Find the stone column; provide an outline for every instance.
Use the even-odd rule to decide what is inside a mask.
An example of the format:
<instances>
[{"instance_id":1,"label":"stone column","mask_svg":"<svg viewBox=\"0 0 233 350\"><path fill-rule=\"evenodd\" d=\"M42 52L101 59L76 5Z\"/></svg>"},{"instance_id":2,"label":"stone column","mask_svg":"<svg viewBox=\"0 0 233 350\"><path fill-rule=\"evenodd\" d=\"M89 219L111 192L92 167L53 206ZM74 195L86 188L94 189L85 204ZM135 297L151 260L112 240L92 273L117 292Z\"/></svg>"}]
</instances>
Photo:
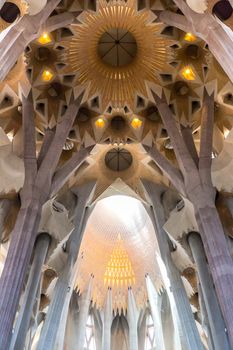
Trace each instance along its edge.
<instances>
[{"instance_id":1,"label":"stone column","mask_svg":"<svg viewBox=\"0 0 233 350\"><path fill-rule=\"evenodd\" d=\"M203 299L203 295L200 283L199 281L198 286L198 297L200 308L200 318L203 329L205 330L208 336L207 342L208 344L208 350L214 350L213 341L208 318L206 307Z\"/></svg>"},{"instance_id":2,"label":"stone column","mask_svg":"<svg viewBox=\"0 0 233 350\"><path fill-rule=\"evenodd\" d=\"M146 336L147 328L147 319L149 312L147 307L146 309L142 310L139 318L138 325L138 340L139 350L144 349L145 345Z\"/></svg>"},{"instance_id":3,"label":"stone column","mask_svg":"<svg viewBox=\"0 0 233 350\"><path fill-rule=\"evenodd\" d=\"M200 235L196 232L191 232L188 236L188 240L193 256L195 262L197 267L198 275L200 280L201 288L206 309L207 313L213 341L215 350L219 350L223 349L230 350L228 339L225 330L226 330L224 321L221 312L217 299L213 283L208 267L208 265Z\"/></svg>"},{"instance_id":4,"label":"stone column","mask_svg":"<svg viewBox=\"0 0 233 350\"><path fill-rule=\"evenodd\" d=\"M11 239L6 259L0 280L0 345L0 349L8 349L10 345L13 325L20 299L21 292L23 288L27 271L30 261L38 231L42 212L42 208L49 198L57 193L71 174L79 168L88 155L87 149L82 147L62 166L57 169L58 163L63 150L64 144L72 127L82 101L84 91L73 101L69 105L61 121L56 126L51 135L50 144L44 140L38 158L36 153L35 132L35 114L32 97L32 92L30 91L27 97L22 94L24 141L24 156L25 178L24 184L20 193L21 205L14 228L11 233Z\"/></svg>"},{"instance_id":5,"label":"stone column","mask_svg":"<svg viewBox=\"0 0 233 350\"><path fill-rule=\"evenodd\" d=\"M159 296L149 276L147 274L146 279L146 283L148 296L150 307L152 317L154 325L155 331L155 340L156 350L165 350L165 346L164 341L162 324L161 317L161 300L161 296Z\"/></svg>"},{"instance_id":6,"label":"stone column","mask_svg":"<svg viewBox=\"0 0 233 350\"><path fill-rule=\"evenodd\" d=\"M86 326L88 318L91 303L92 283L93 279L93 275L92 274L88 287L88 289L84 292L83 293L78 300L79 308L78 318L77 322L78 326L76 336L76 341L73 341L73 342L69 348L69 350L83 350L84 348L86 330Z\"/></svg>"},{"instance_id":7,"label":"stone column","mask_svg":"<svg viewBox=\"0 0 233 350\"><path fill-rule=\"evenodd\" d=\"M8 212L10 208L11 202L9 199L1 199L0 202L0 245L1 243L2 237L4 230L4 223L7 213Z\"/></svg>"},{"instance_id":8,"label":"stone column","mask_svg":"<svg viewBox=\"0 0 233 350\"><path fill-rule=\"evenodd\" d=\"M75 229L70 236L66 244L67 255L67 262L56 284L52 300L50 304L45 323L42 331L37 350L54 350L57 343L58 330L61 322L66 322L68 313L67 302L71 297L73 289L74 278L73 277L75 263L77 259L79 250L86 225L91 209L88 211L86 208L92 196L95 186L95 182L91 182L81 185L75 190L78 198L78 202L77 206L76 215L74 222ZM64 314L64 310L66 310L66 314Z\"/></svg>"},{"instance_id":9,"label":"stone column","mask_svg":"<svg viewBox=\"0 0 233 350\"><path fill-rule=\"evenodd\" d=\"M179 331L182 347L187 350L203 350L203 346L197 329L191 308L180 274L180 273L174 264L172 259L167 235L163 228L165 221L164 209L161 203L161 198L166 189L165 187L145 180L142 180L143 185L148 198L152 204L152 214L151 216L158 242L162 259L166 268L171 287L171 291L174 297L178 317L179 323Z\"/></svg>"},{"instance_id":10,"label":"stone column","mask_svg":"<svg viewBox=\"0 0 233 350\"><path fill-rule=\"evenodd\" d=\"M129 328L129 350L138 350L138 325L139 313L136 304L132 289L129 286L128 291L128 303L127 316Z\"/></svg>"},{"instance_id":11,"label":"stone column","mask_svg":"<svg viewBox=\"0 0 233 350\"><path fill-rule=\"evenodd\" d=\"M103 323L102 342L102 350L111 350L111 330L113 315L112 317L113 312L112 307L112 291L110 287L108 289L106 302L105 307L103 314L103 318L102 323Z\"/></svg>"},{"instance_id":12,"label":"stone column","mask_svg":"<svg viewBox=\"0 0 233 350\"><path fill-rule=\"evenodd\" d=\"M43 265L45 261L49 246L50 242L50 235L47 233L40 233L37 238L35 245L35 249L34 256L30 272L25 291L23 297L23 301L17 318L11 343L10 350L22 350L24 349L27 333L32 315L32 311L36 301L36 297L40 282L41 278L41 274Z\"/></svg>"},{"instance_id":13,"label":"stone column","mask_svg":"<svg viewBox=\"0 0 233 350\"><path fill-rule=\"evenodd\" d=\"M168 295L166 291L164 291L162 295L161 317L162 321L163 332L163 336L166 350L172 350L174 349L174 345L176 341L176 336L178 336L178 334L176 334L174 325L173 320L173 312L170 303Z\"/></svg>"},{"instance_id":14,"label":"stone column","mask_svg":"<svg viewBox=\"0 0 233 350\"><path fill-rule=\"evenodd\" d=\"M101 350L102 346L102 325L101 316L99 310L95 309L92 309L92 313L94 321L95 336L96 350Z\"/></svg>"}]
</instances>

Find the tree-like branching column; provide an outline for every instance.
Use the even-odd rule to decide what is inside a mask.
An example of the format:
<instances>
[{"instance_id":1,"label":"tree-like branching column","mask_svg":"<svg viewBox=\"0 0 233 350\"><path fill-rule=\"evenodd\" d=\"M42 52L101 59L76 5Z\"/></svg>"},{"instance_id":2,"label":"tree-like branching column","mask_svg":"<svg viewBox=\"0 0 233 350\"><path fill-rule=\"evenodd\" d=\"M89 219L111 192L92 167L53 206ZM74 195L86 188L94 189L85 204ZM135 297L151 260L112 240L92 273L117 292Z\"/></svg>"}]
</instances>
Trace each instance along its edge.
<instances>
[{"instance_id":1,"label":"tree-like branching column","mask_svg":"<svg viewBox=\"0 0 233 350\"><path fill-rule=\"evenodd\" d=\"M75 20L77 13L75 14L66 12L53 16L49 18L50 15L59 4L60 0L48 0L46 6L37 14L32 16L26 15L22 17L19 21L14 24L11 28L1 35L0 42L0 81L4 80L11 69L17 61L20 55L22 54L29 43L39 37L42 31L46 29L49 33L59 28L66 26L70 24Z\"/></svg>"},{"instance_id":2,"label":"tree-like branching column","mask_svg":"<svg viewBox=\"0 0 233 350\"><path fill-rule=\"evenodd\" d=\"M14 229L13 228L11 242L2 275L0 281L0 343L0 349L8 349L11 336L12 328L27 270L35 241L41 216L42 205L54 194L61 188L68 178L84 161L91 151L92 147L85 148L83 147L68 160L64 165L57 169L57 166L62 152L64 144L68 136L82 101L83 95L83 91L69 106L66 112L54 130L47 130L45 134L44 142L37 160L36 151L35 135L34 112L31 92L28 97L23 97L23 113L24 147L25 182L20 194L21 200L21 206Z\"/></svg>"},{"instance_id":3,"label":"tree-like branching column","mask_svg":"<svg viewBox=\"0 0 233 350\"><path fill-rule=\"evenodd\" d=\"M167 103L164 94L161 98L152 91L153 97L162 118L165 127L171 140L179 167L179 170L174 166L154 147L144 146L152 158L167 176L178 191L189 199L193 204L202 239L212 275L221 309L226 325L231 346L233 347L233 262L227 244L222 225L215 204L215 190L212 183L211 176L212 150L212 145L214 118L214 96L209 96L205 89L204 94L201 130L200 152L198 156L191 132L188 138L184 129L181 133L177 126L176 121Z\"/></svg>"},{"instance_id":4,"label":"tree-like branching column","mask_svg":"<svg viewBox=\"0 0 233 350\"><path fill-rule=\"evenodd\" d=\"M211 52L229 77L229 78L233 83L233 68L232 64L233 46L233 41L232 37L214 17L208 13L202 14L197 13L192 10L183 0L174 0L175 3L184 15L177 14L170 11L155 12L158 16L158 21L178 28L186 32L191 32L199 37L205 41L208 45Z\"/></svg>"}]
</instances>

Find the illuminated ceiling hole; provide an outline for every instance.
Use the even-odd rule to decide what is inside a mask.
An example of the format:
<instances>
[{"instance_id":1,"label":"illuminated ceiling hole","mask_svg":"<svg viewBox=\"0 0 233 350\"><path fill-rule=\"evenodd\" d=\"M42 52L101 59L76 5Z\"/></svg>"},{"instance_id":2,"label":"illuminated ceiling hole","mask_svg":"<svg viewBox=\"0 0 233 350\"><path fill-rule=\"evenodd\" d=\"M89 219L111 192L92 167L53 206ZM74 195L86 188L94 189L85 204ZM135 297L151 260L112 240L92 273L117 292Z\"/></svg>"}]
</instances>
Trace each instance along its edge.
<instances>
[{"instance_id":1,"label":"illuminated ceiling hole","mask_svg":"<svg viewBox=\"0 0 233 350\"><path fill-rule=\"evenodd\" d=\"M115 148L107 152L107 153L105 157L105 163L108 168L113 171L117 171L118 172L127 170L131 166L133 162L133 158L130 152L123 148Z\"/></svg>"},{"instance_id":2,"label":"illuminated ceiling hole","mask_svg":"<svg viewBox=\"0 0 233 350\"><path fill-rule=\"evenodd\" d=\"M63 87L62 86L60 83L56 82L55 82L51 84L48 90L48 93L50 96L55 98L60 96L62 92Z\"/></svg>"},{"instance_id":3,"label":"illuminated ceiling hole","mask_svg":"<svg viewBox=\"0 0 233 350\"><path fill-rule=\"evenodd\" d=\"M201 106L200 101L192 101L192 114L196 113L200 108Z\"/></svg>"},{"instance_id":4,"label":"illuminated ceiling hole","mask_svg":"<svg viewBox=\"0 0 233 350\"><path fill-rule=\"evenodd\" d=\"M72 74L68 75L64 75L63 78L63 82L64 84L68 84L68 85L73 83L75 79L75 75L70 75Z\"/></svg>"},{"instance_id":5,"label":"illuminated ceiling hole","mask_svg":"<svg viewBox=\"0 0 233 350\"><path fill-rule=\"evenodd\" d=\"M44 47L39 47L35 52L35 58L40 61L45 61L49 59L51 54L50 50L48 49L50 48Z\"/></svg>"},{"instance_id":6,"label":"illuminated ceiling hole","mask_svg":"<svg viewBox=\"0 0 233 350\"><path fill-rule=\"evenodd\" d=\"M184 40L188 42L193 42L197 40L197 37L193 34L191 32L187 32L184 37Z\"/></svg>"},{"instance_id":7,"label":"illuminated ceiling hole","mask_svg":"<svg viewBox=\"0 0 233 350\"><path fill-rule=\"evenodd\" d=\"M182 81L176 81L174 85L174 89L175 93L179 96L186 96L189 92L189 88L188 84Z\"/></svg>"},{"instance_id":8,"label":"illuminated ceiling hole","mask_svg":"<svg viewBox=\"0 0 233 350\"><path fill-rule=\"evenodd\" d=\"M99 97L97 96L91 100L91 108L97 108L97 110L100 106L99 99Z\"/></svg>"},{"instance_id":9,"label":"illuminated ceiling hole","mask_svg":"<svg viewBox=\"0 0 233 350\"><path fill-rule=\"evenodd\" d=\"M231 5L228 0L220 0L222 1L218 1L214 6L212 10L212 13L218 17L221 21L225 21L230 18L233 12L232 6Z\"/></svg>"},{"instance_id":10,"label":"illuminated ceiling hole","mask_svg":"<svg viewBox=\"0 0 233 350\"><path fill-rule=\"evenodd\" d=\"M89 118L90 113L88 109L84 107L80 108L79 110L76 118L78 122L86 122Z\"/></svg>"},{"instance_id":11,"label":"illuminated ceiling hole","mask_svg":"<svg viewBox=\"0 0 233 350\"><path fill-rule=\"evenodd\" d=\"M136 107L139 108L143 108L147 105L146 104L145 98L144 100L141 96L137 96Z\"/></svg>"},{"instance_id":12,"label":"illuminated ceiling hole","mask_svg":"<svg viewBox=\"0 0 233 350\"><path fill-rule=\"evenodd\" d=\"M228 104L233 106L233 95L231 93L227 93L225 96L224 94L223 101L225 104Z\"/></svg>"},{"instance_id":13,"label":"illuminated ceiling hole","mask_svg":"<svg viewBox=\"0 0 233 350\"><path fill-rule=\"evenodd\" d=\"M192 45L188 45L186 49L186 54L189 58L194 59L194 60L199 58L200 56L200 49L198 45L190 44Z\"/></svg>"},{"instance_id":14,"label":"illuminated ceiling hole","mask_svg":"<svg viewBox=\"0 0 233 350\"><path fill-rule=\"evenodd\" d=\"M136 56L137 52L137 44L132 34L125 29L113 28L103 34L100 39L98 45L98 52L99 56L103 62L111 66L115 67L119 67L124 66L129 64L133 61Z\"/></svg>"},{"instance_id":15,"label":"illuminated ceiling hole","mask_svg":"<svg viewBox=\"0 0 233 350\"><path fill-rule=\"evenodd\" d=\"M146 111L146 116L150 121L155 122L159 122L161 119L160 115L156 106L150 106L152 107L148 107Z\"/></svg>"},{"instance_id":16,"label":"illuminated ceiling hole","mask_svg":"<svg viewBox=\"0 0 233 350\"><path fill-rule=\"evenodd\" d=\"M167 83L172 82L172 75L170 74L160 74L160 76L163 82Z\"/></svg>"},{"instance_id":17,"label":"illuminated ceiling hole","mask_svg":"<svg viewBox=\"0 0 233 350\"><path fill-rule=\"evenodd\" d=\"M9 23L13 23L17 18L20 14L20 10L18 6L15 4L11 2L5 2L3 6L0 11L0 16L5 22Z\"/></svg>"},{"instance_id":18,"label":"illuminated ceiling hole","mask_svg":"<svg viewBox=\"0 0 233 350\"><path fill-rule=\"evenodd\" d=\"M73 32L68 28L62 28L59 30L60 38L64 39L65 38L71 37L73 36Z\"/></svg>"},{"instance_id":19,"label":"illuminated ceiling hole","mask_svg":"<svg viewBox=\"0 0 233 350\"><path fill-rule=\"evenodd\" d=\"M121 116L114 116L111 121L111 126L113 130L118 131L123 131L125 128L127 124L126 123L125 119Z\"/></svg>"},{"instance_id":20,"label":"illuminated ceiling hole","mask_svg":"<svg viewBox=\"0 0 233 350\"><path fill-rule=\"evenodd\" d=\"M13 106L13 100L12 96L8 95L5 95L0 104L0 109L3 109Z\"/></svg>"},{"instance_id":21,"label":"illuminated ceiling hole","mask_svg":"<svg viewBox=\"0 0 233 350\"><path fill-rule=\"evenodd\" d=\"M36 105L36 111L40 113L40 114L44 116L45 114L45 103L41 102L38 102Z\"/></svg>"}]
</instances>

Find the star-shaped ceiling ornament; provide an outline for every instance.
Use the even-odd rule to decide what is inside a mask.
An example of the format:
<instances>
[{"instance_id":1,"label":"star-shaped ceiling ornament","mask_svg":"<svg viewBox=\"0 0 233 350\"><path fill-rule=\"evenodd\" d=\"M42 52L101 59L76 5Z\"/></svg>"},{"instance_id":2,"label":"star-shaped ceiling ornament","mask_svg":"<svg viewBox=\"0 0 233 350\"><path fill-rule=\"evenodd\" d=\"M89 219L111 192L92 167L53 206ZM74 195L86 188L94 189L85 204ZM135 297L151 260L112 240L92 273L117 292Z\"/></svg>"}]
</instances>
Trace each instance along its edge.
<instances>
[{"instance_id":1,"label":"star-shaped ceiling ornament","mask_svg":"<svg viewBox=\"0 0 233 350\"><path fill-rule=\"evenodd\" d=\"M99 97L99 106L101 113L105 112L110 105L113 108L122 108L126 107L134 110L137 103L138 96L147 97L146 81L159 82L159 73L170 71L173 69L167 62L171 61L173 56L171 46L174 42L170 39L166 38L160 34L163 28L163 24L153 23L154 15L149 10L140 12L136 11L136 4L135 0L122 1L110 1L100 0L98 6L97 13L85 12L79 17L81 24L75 24L71 26L73 34L72 40L62 43L66 48L64 60L69 64L64 68L63 72L68 73L78 73L77 85L84 84L88 86L88 99Z\"/></svg>"}]
</instances>

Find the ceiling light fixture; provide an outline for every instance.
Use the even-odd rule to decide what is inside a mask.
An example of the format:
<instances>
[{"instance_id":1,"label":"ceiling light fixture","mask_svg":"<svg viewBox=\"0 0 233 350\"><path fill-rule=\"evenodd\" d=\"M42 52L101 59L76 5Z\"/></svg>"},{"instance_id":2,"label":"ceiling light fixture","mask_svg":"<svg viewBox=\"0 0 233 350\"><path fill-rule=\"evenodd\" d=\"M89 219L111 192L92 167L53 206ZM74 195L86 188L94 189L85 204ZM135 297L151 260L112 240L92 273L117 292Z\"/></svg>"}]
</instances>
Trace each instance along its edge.
<instances>
[{"instance_id":1,"label":"ceiling light fixture","mask_svg":"<svg viewBox=\"0 0 233 350\"><path fill-rule=\"evenodd\" d=\"M95 122L96 129L97 128L101 129L104 128L105 124L105 122L103 118L98 118Z\"/></svg>"},{"instance_id":2,"label":"ceiling light fixture","mask_svg":"<svg viewBox=\"0 0 233 350\"><path fill-rule=\"evenodd\" d=\"M42 74L42 79L44 82L48 82L51 81L54 75L53 74L50 70L44 70Z\"/></svg>"},{"instance_id":3,"label":"ceiling light fixture","mask_svg":"<svg viewBox=\"0 0 233 350\"><path fill-rule=\"evenodd\" d=\"M140 128L142 124L142 120L138 119L140 118L135 117L135 119L134 117L131 123L131 126L135 129L139 129Z\"/></svg>"},{"instance_id":4,"label":"ceiling light fixture","mask_svg":"<svg viewBox=\"0 0 233 350\"><path fill-rule=\"evenodd\" d=\"M40 44L45 45L51 42L52 40L51 35L50 37L49 33L45 32L39 37L38 41Z\"/></svg>"},{"instance_id":5,"label":"ceiling light fixture","mask_svg":"<svg viewBox=\"0 0 233 350\"><path fill-rule=\"evenodd\" d=\"M181 73L182 77L186 79L187 80L191 81L195 80L195 74L193 70L190 66L188 66L184 67L181 71Z\"/></svg>"},{"instance_id":6,"label":"ceiling light fixture","mask_svg":"<svg viewBox=\"0 0 233 350\"><path fill-rule=\"evenodd\" d=\"M196 41L197 37L191 33L189 32L187 32L184 37L184 40L189 42L193 42Z\"/></svg>"}]
</instances>

